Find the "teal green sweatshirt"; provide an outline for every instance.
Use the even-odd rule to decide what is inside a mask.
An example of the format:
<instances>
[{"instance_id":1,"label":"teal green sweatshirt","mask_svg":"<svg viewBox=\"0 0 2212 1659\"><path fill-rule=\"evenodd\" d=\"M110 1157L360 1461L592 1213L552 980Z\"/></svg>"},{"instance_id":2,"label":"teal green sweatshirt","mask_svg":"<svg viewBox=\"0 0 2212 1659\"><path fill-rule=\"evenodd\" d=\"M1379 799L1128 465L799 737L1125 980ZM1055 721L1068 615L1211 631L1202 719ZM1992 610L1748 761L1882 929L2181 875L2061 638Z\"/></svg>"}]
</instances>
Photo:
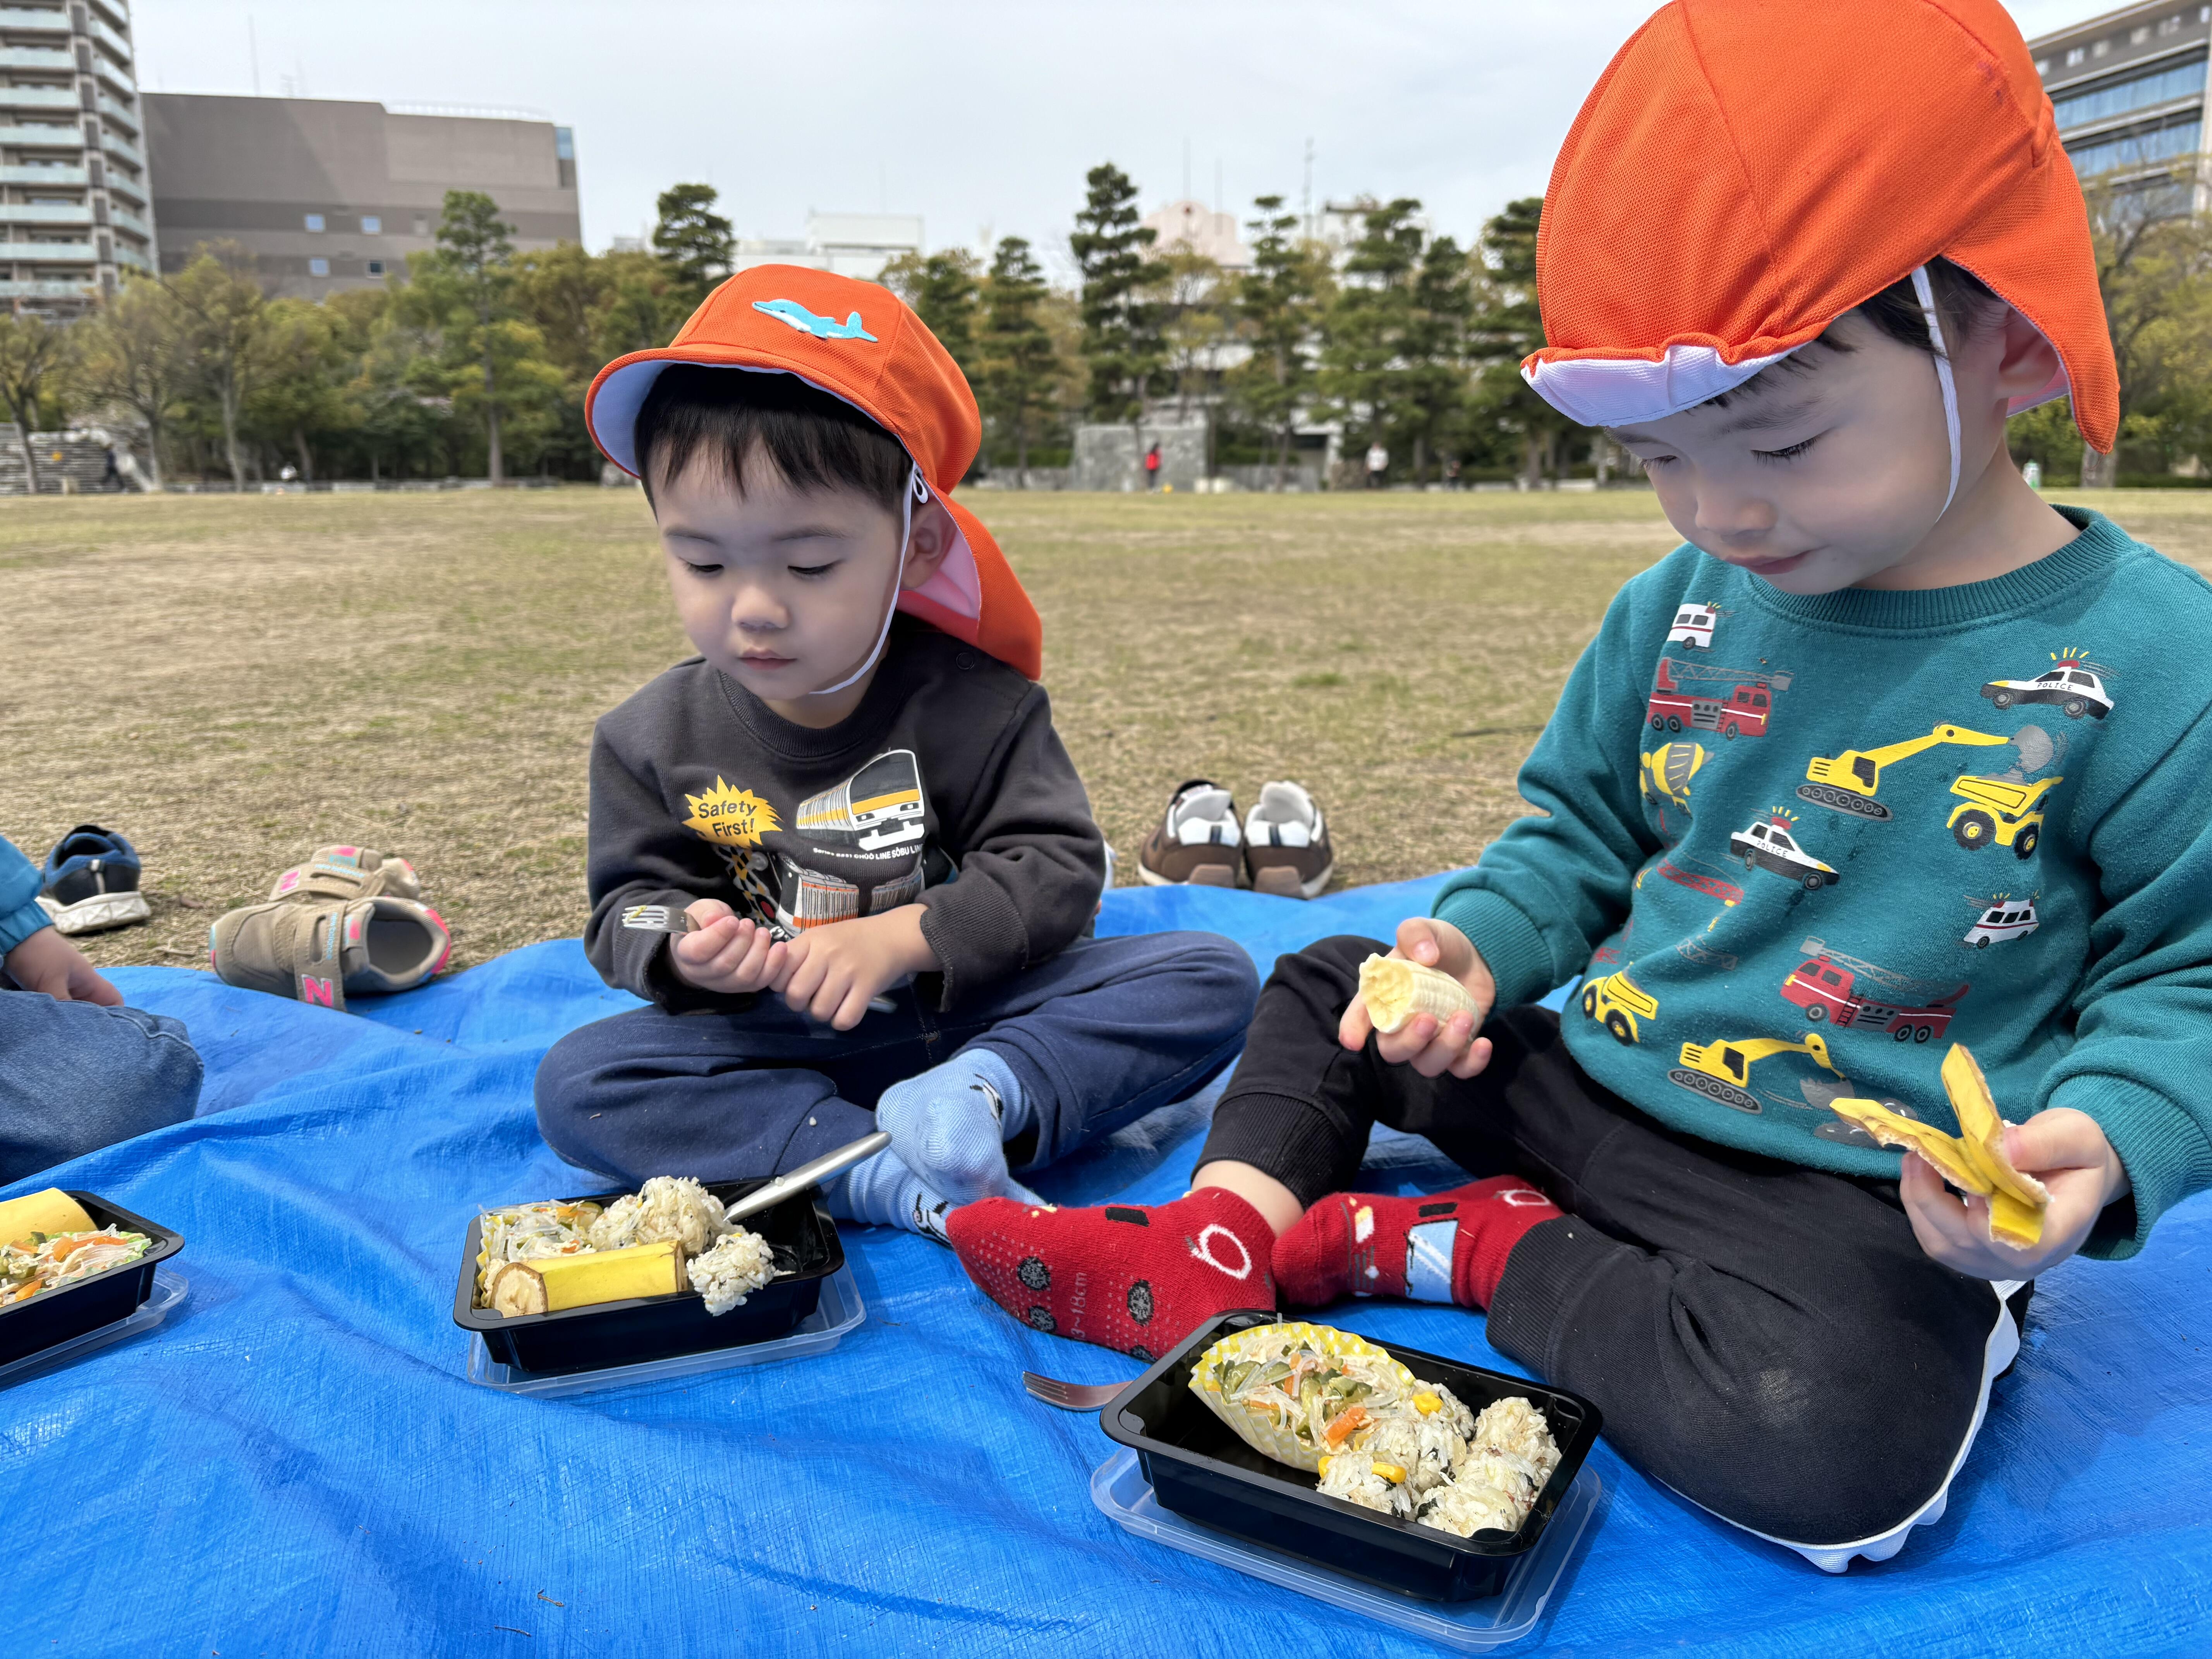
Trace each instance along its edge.
<instances>
[{"instance_id":1,"label":"teal green sweatshirt","mask_svg":"<svg viewBox=\"0 0 2212 1659\"><path fill-rule=\"evenodd\" d=\"M1569 1049L1593 1079L1662 1122L1723 1145L1837 1172L1894 1177L1901 1160L1824 1108L1837 1095L1874 1097L1955 1132L1938 1068L1952 1042L1972 1049L2006 1117L2070 1106L2100 1122L2134 1188L2101 1218L2087 1253L2131 1255L2163 1210L2212 1184L2212 586L2086 510L2061 509L2081 533L2051 556L1993 580L1937 590L1794 596L1686 545L1623 586L1520 775L1521 794L1542 814L1518 820L1440 893L1434 914L1466 933L1493 969L1502 1007L1585 975L1564 1020Z\"/></svg>"}]
</instances>

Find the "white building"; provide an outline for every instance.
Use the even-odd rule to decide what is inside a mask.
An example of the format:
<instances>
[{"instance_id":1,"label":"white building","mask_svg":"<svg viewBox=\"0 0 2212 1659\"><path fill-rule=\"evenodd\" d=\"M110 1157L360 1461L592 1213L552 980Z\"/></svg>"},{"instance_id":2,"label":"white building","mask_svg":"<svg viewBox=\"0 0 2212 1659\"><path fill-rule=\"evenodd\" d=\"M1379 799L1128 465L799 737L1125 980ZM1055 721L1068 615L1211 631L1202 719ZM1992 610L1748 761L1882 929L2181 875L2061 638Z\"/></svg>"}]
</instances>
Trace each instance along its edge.
<instances>
[{"instance_id":1,"label":"white building","mask_svg":"<svg viewBox=\"0 0 2212 1659\"><path fill-rule=\"evenodd\" d=\"M866 280L875 280L891 260L903 253L921 254L923 246L923 221L920 216L823 213L810 213L804 239L740 239L731 265L733 272L769 264L793 264Z\"/></svg>"},{"instance_id":2,"label":"white building","mask_svg":"<svg viewBox=\"0 0 2212 1659\"><path fill-rule=\"evenodd\" d=\"M67 314L115 290L120 272L155 270L154 226L127 0L78 0L70 5L12 0L0 9L0 298L15 309Z\"/></svg>"},{"instance_id":3,"label":"white building","mask_svg":"<svg viewBox=\"0 0 2212 1659\"><path fill-rule=\"evenodd\" d=\"M1202 254L1228 271L1240 271L1250 269L1251 255L1240 239L1240 228L1234 214L1218 212L1196 200L1184 199L1170 203L1144 216L1139 224L1156 232L1155 253L1164 254L1179 246Z\"/></svg>"}]
</instances>

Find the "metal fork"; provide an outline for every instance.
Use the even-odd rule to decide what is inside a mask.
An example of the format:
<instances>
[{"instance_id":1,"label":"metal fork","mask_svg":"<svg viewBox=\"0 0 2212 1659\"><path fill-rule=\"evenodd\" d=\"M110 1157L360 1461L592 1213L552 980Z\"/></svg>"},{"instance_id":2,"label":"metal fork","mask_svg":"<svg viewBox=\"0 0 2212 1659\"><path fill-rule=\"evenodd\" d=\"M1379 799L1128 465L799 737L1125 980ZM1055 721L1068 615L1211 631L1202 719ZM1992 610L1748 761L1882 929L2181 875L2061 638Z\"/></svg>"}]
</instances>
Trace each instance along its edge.
<instances>
[{"instance_id":1,"label":"metal fork","mask_svg":"<svg viewBox=\"0 0 2212 1659\"><path fill-rule=\"evenodd\" d=\"M644 931L680 936L698 930L698 926L685 910L661 905L635 905L625 908L621 917L623 927L635 931ZM868 1007L875 1012L896 1012L896 1005L887 994L871 998Z\"/></svg>"},{"instance_id":2,"label":"metal fork","mask_svg":"<svg viewBox=\"0 0 2212 1659\"><path fill-rule=\"evenodd\" d=\"M1099 1411L1127 1385L1122 1383L1095 1385L1071 1383L1024 1370L1021 1376L1028 1394L1048 1405L1067 1411L1085 1413Z\"/></svg>"}]
</instances>

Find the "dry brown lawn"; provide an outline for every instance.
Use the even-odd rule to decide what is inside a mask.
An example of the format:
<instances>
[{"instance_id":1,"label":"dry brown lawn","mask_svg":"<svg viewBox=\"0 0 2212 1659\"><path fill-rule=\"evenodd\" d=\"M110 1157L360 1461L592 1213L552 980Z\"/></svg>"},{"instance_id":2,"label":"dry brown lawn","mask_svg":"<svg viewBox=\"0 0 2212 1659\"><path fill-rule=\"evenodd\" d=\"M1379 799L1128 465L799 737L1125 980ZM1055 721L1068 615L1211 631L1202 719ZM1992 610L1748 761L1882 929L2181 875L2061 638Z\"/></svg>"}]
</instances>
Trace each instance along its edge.
<instances>
[{"instance_id":1,"label":"dry brown lawn","mask_svg":"<svg viewBox=\"0 0 2212 1659\"><path fill-rule=\"evenodd\" d=\"M86 940L95 962L200 963L207 925L226 908L260 899L276 874L317 844L345 840L405 853L455 931L457 965L580 928L586 763L592 719L687 650L670 609L644 503L635 492L579 488L537 493L76 499L1 502L0 829L36 860L72 823L92 819L130 835L146 859L152 923ZM1340 884L1398 878L1468 860L1518 810L1512 777L1614 589L1673 544L1650 495L1630 490L1598 495L1091 496L977 493L969 499L1000 538L1043 614L1055 715L1131 880L1138 844L1178 782L1212 775L1249 805L1264 780L1291 776L1313 788L1331 816ZM2212 569L2212 495L2128 491L2107 506L2133 532Z\"/></svg>"}]
</instances>

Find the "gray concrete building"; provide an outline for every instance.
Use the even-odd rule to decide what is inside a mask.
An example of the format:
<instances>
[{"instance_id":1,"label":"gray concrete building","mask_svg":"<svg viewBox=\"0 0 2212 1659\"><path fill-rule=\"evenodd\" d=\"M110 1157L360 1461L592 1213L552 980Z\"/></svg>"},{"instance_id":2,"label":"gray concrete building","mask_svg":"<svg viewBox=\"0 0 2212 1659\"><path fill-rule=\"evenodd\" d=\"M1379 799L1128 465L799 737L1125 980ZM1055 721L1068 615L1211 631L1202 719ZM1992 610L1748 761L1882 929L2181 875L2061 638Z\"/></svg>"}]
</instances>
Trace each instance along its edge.
<instances>
[{"instance_id":1,"label":"gray concrete building","mask_svg":"<svg viewBox=\"0 0 2212 1659\"><path fill-rule=\"evenodd\" d=\"M161 270L179 270L204 244L234 241L252 255L273 291L319 299L331 291L374 284L404 270L407 255L433 248L445 193L453 188L482 191L495 200L520 250L544 249L581 236L572 130L540 120L392 109L376 102L149 93L144 100Z\"/></svg>"},{"instance_id":2,"label":"gray concrete building","mask_svg":"<svg viewBox=\"0 0 2212 1659\"><path fill-rule=\"evenodd\" d=\"M2158 0L2110 12L2029 41L2037 70L2053 106L2058 132L2078 174L2107 179L2136 193L2143 204L2160 213L2184 213L2212 208L2212 179L2199 161L2205 131L2208 53L2212 48L2212 4Z\"/></svg>"},{"instance_id":3,"label":"gray concrete building","mask_svg":"<svg viewBox=\"0 0 2212 1659\"><path fill-rule=\"evenodd\" d=\"M65 316L115 289L120 271L152 270L155 239L129 9L125 0L70 0L69 4L11 0L0 7L0 298L10 309Z\"/></svg>"}]
</instances>

